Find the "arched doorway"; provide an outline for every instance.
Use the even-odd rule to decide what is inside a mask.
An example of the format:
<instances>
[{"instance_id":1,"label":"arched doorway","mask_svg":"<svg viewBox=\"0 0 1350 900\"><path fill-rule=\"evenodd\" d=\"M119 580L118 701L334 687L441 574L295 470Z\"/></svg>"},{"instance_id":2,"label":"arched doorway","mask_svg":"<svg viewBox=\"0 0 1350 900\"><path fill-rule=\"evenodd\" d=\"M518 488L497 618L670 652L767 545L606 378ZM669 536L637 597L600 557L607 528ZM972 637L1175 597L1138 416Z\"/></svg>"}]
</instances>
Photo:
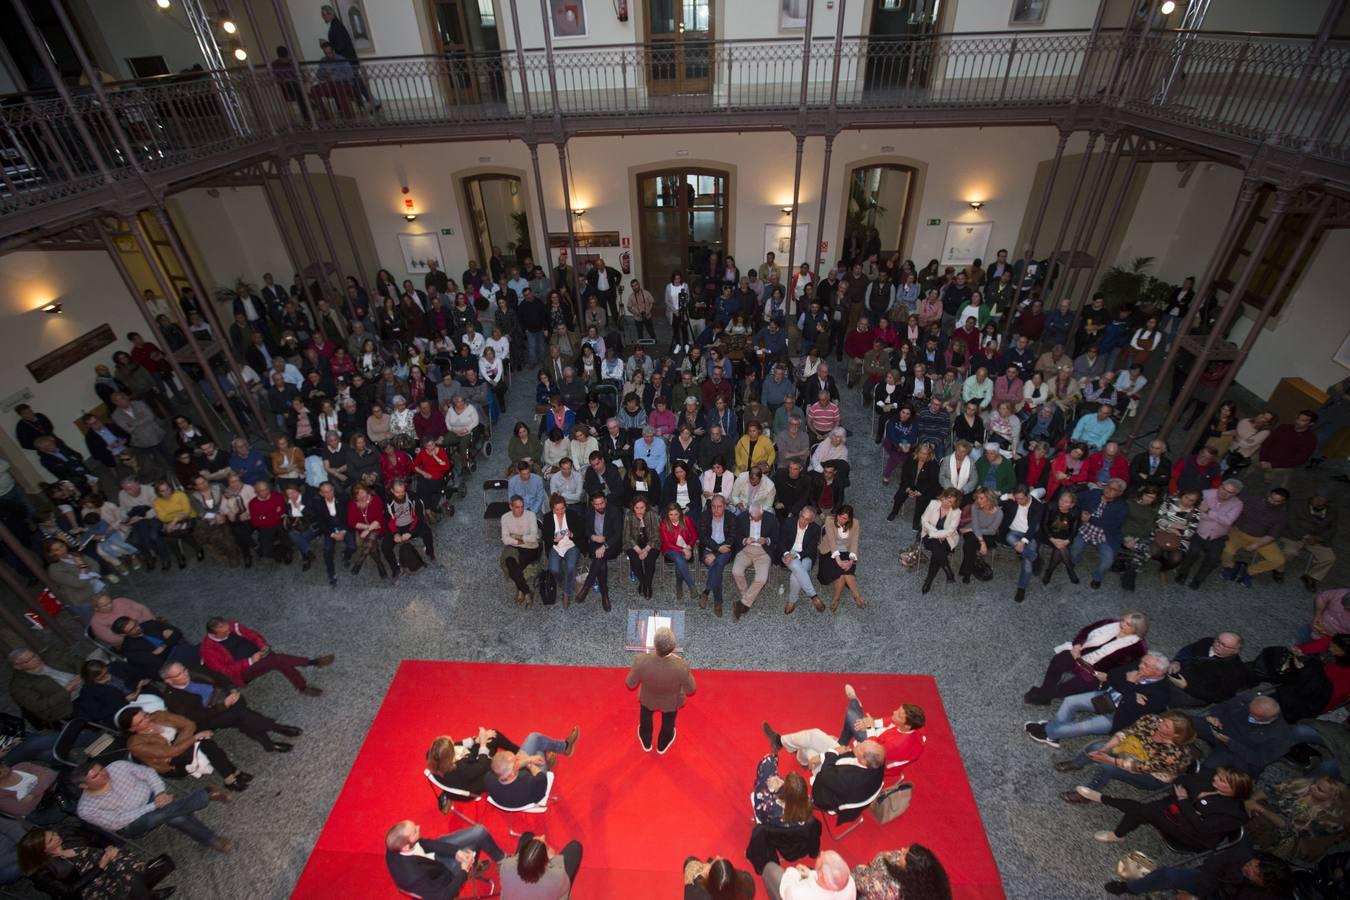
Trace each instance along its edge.
<instances>
[{"instance_id":1,"label":"arched doorway","mask_svg":"<svg viewBox=\"0 0 1350 900\"><path fill-rule=\"evenodd\" d=\"M729 172L703 168L683 168L642 173L637 178L640 213L639 229L641 245L642 273L644 285L658 296L673 272L689 273L706 271L711 253L716 252L725 255L728 241L729 195Z\"/></svg>"},{"instance_id":2,"label":"arched doorway","mask_svg":"<svg viewBox=\"0 0 1350 900\"><path fill-rule=\"evenodd\" d=\"M903 252L911 226L910 217L915 191L915 168L895 163L879 163L851 168L848 177L848 198L840 245L842 259L849 265L875 252L883 259L893 252Z\"/></svg>"},{"instance_id":3,"label":"arched doorway","mask_svg":"<svg viewBox=\"0 0 1350 900\"><path fill-rule=\"evenodd\" d=\"M532 255L530 225L528 218L526 198L520 177L502 173L489 173L466 177L463 181L468 215L465 227L472 235L466 242L480 264L485 266L496 251L509 265L518 264Z\"/></svg>"}]
</instances>

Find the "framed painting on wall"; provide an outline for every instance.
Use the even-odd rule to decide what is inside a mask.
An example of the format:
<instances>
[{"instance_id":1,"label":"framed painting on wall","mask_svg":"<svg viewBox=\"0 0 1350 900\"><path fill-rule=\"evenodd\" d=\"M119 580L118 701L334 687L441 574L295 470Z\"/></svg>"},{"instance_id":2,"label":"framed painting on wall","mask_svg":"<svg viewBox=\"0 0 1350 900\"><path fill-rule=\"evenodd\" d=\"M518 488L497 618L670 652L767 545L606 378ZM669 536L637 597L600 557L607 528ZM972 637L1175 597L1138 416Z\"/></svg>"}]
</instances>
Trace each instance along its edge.
<instances>
[{"instance_id":1,"label":"framed painting on wall","mask_svg":"<svg viewBox=\"0 0 1350 900\"><path fill-rule=\"evenodd\" d=\"M775 253L775 262L780 268L793 269L802 261L808 261L811 256L811 248L807 245L809 225L798 222L794 259L789 259L790 252L793 250L791 238L792 233L790 225L776 224L766 224L764 242L765 260L769 252Z\"/></svg>"},{"instance_id":2,"label":"framed painting on wall","mask_svg":"<svg viewBox=\"0 0 1350 900\"><path fill-rule=\"evenodd\" d=\"M804 30L806 22L808 0L779 0L779 31L791 31Z\"/></svg>"},{"instance_id":3,"label":"framed painting on wall","mask_svg":"<svg viewBox=\"0 0 1350 900\"><path fill-rule=\"evenodd\" d=\"M1350 369L1350 334L1348 334L1333 357L1334 361L1343 367Z\"/></svg>"},{"instance_id":4,"label":"framed painting on wall","mask_svg":"<svg viewBox=\"0 0 1350 900\"><path fill-rule=\"evenodd\" d=\"M948 224L941 262L945 265L960 266L970 264L976 259L985 259L993 225L993 222L954 222Z\"/></svg>"},{"instance_id":5,"label":"framed painting on wall","mask_svg":"<svg viewBox=\"0 0 1350 900\"><path fill-rule=\"evenodd\" d=\"M584 0L549 0L550 25L554 39L583 38L588 35L588 25Z\"/></svg>"},{"instance_id":6,"label":"framed painting on wall","mask_svg":"<svg viewBox=\"0 0 1350 900\"><path fill-rule=\"evenodd\" d=\"M1013 0L1009 22L1009 26L1026 25L1044 25L1049 0Z\"/></svg>"},{"instance_id":7,"label":"framed painting on wall","mask_svg":"<svg viewBox=\"0 0 1350 900\"><path fill-rule=\"evenodd\" d=\"M342 13L342 17L352 40L353 45L358 53L373 53L375 49L370 32L369 18L366 12L363 0L341 0L339 7Z\"/></svg>"},{"instance_id":8,"label":"framed painting on wall","mask_svg":"<svg viewBox=\"0 0 1350 900\"><path fill-rule=\"evenodd\" d=\"M444 270L443 257L437 234L431 233L414 234L410 233L399 233L398 238L405 265L405 271L410 274L424 274L430 271L429 262L436 261L438 268Z\"/></svg>"}]
</instances>

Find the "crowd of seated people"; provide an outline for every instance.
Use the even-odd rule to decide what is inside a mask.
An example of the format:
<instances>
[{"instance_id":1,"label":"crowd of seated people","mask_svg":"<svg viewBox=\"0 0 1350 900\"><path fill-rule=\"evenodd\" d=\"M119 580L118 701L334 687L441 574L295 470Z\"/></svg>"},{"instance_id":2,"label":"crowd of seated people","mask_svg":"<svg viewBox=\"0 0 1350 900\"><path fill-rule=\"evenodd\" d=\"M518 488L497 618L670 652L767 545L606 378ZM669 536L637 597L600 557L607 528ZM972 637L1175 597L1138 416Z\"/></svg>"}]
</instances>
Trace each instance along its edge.
<instances>
[{"instance_id":1,"label":"crowd of seated people","mask_svg":"<svg viewBox=\"0 0 1350 900\"><path fill-rule=\"evenodd\" d=\"M1344 632L1344 590L1319 594L1312 625L1285 645L1268 646L1245 661L1242 635L1227 630L1186 642L1170 656L1149 648L1150 619L1138 610L1088 624L1055 650L1041 684L1028 689L1023 702L1041 707L1062 701L1052 719L1027 722L1024 730L1033 740L1054 748L1083 737L1095 737L1052 765L1057 773L1087 772L1079 785L1060 794L1066 804L1105 804L1121 814L1114 827L1093 833L1098 842L1117 843L1142 826L1152 827L1170 847L1191 854L1220 850L1197 866L1163 867L1137 878L1107 883L1106 891L1117 894L1179 889L1205 896L1228 896L1221 890L1246 890L1232 896L1287 897L1295 868L1307 868L1350 835L1350 786L1342 779L1347 747L1345 723L1318 718L1350 701L1350 633Z\"/></svg>"},{"instance_id":2,"label":"crowd of seated people","mask_svg":"<svg viewBox=\"0 0 1350 900\"><path fill-rule=\"evenodd\" d=\"M169 683L158 658L205 691L181 631L107 594L139 569L187 567L189 556L249 567L257 557L311 569L321 543L328 583L337 584L337 550L354 576L370 556L382 578L436 562L432 527L491 446L492 427L507 410L511 372L536 371L534 417L522 409L506 440L508 509L501 518L502 566L523 606L555 596L567 607L594 591L611 608L610 561L624 557L638 594L651 599L658 571L722 617L731 571L733 619L749 614L776 572L787 615L804 599L837 613L846 591L859 609L867 605L858 579L859 513L846 501L861 440L880 445L883 485L899 479L888 521L909 510L927 594L938 578L991 581L997 556L1013 555L1018 603L1038 576L1048 585L1061 566L1072 585L1088 559L1092 589L1113 572L1132 591L1149 565L1195 590L1215 571L1237 586L1301 569L1300 583L1316 594L1334 564L1338 513L1324 492L1290 494L1291 472L1313 458L1330 436L1311 409L1282 425L1267 411L1244 419L1225 403L1193 452L1174 461L1162 439L1130 458L1115 438L1146 386L1149 355L1166 344L1176 310L1127 305L1113 312L1096 296L1076 320L1068 299L1048 314L1003 253L995 265L959 270L865 257L819 275L804 266L784 283L772 258L742 279L734 265L672 280L664 295L675 338L668 356L656 352L652 296L634 280L626 309L645 338L630 343L623 327L619 273L591 262L573 285L552 283L534 263L470 265L459 283L434 268L420 288L380 270L373 298L351 277L339 302L313 296L299 277L288 292L267 276L260 291L241 286L228 335L213 336L189 290L177 302L195 316L190 336L161 315L164 350L138 334L95 372L93 390L109 412L84 419L86 455L61 442L47 416L21 405L16 435L54 477L36 510L22 494L0 498L44 560L62 601L126 657L116 666L89 670L87 707L106 720L116 698L157 697ZM1205 653L1141 654L1130 672L1094 667L1140 627L1123 622L1092 666L1058 654L1037 699L1092 693L1090 709L1069 701L1044 733L1113 735L1087 755L1097 766L1123 744L1149 743L1164 768L1127 773L1157 777L1192 738L1174 712L1216 702L1234 681L1203 662L1235 658L1226 633ZM217 712L262 745L272 741L261 717L224 699L256 675L276 667L303 691L302 657L281 657L237 623L218 622L200 651L238 643L214 670L227 693L201 700L210 717L154 708L204 727ZM1328 683L1342 696L1340 632L1320 633L1282 663L1263 653L1283 710L1314 711ZM275 432L265 450L241 436L225 449L181 408L184 373L216 404L246 415L249 392ZM242 386L222 367L218 397L203 372L168 360L191 340L227 339L244 363ZM850 432L841 423L851 396L868 409L868 427ZM1238 784L1241 768L1216 764L1213 783ZM35 712L52 713L65 707L50 689ZM1318 608L1322 628L1338 615L1330 600ZM1151 688L1161 667L1170 691ZM1114 698L1135 691L1138 710ZM1073 718L1091 710L1090 729Z\"/></svg>"}]
</instances>

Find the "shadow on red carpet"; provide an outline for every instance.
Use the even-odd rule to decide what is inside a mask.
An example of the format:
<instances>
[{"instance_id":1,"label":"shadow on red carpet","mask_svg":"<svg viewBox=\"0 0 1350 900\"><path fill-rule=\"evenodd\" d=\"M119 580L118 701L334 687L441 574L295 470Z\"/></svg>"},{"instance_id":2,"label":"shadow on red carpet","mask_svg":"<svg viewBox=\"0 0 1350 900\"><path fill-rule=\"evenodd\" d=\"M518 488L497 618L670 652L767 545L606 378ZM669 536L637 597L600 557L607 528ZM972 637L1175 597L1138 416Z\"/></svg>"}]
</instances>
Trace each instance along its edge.
<instances>
[{"instance_id":1,"label":"shadow on red carpet","mask_svg":"<svg viewBox=\"0 0 1350 900\"><path fill-rule=\"evenodd\" d=\"M584 858L572 895L576 900L679 897L681 864L686 856L726 855L740 868L749 868L744 855L751 827L749 798L756 764L768 749L759 724L766 719L782 732L816 726L834 734L842 722L844 681L853 683L869 713L886 715L902 701L920 704L928 718L925 754L905 772L916 788L906 815L882 827L872 818L836 845L826 834L823 846L836 848L851 865L868 862L879 851L917 842L929 846L945 864L958 899L1003 898L997 870L935 682L927 676L697 671L698 691L679 715L677 740L664 756L642 752L636 738L637 702L619 669L417 661L404 661L399 668L292 896L306 898L397 896L383 860L383 836L392 823L410 817L433 837L464 826L459 818L441 816L422 773L425 751L436 735L469 736L480 725L498 729L518 743L532 730L563 738L575 723L582 728L575 756L557 764L556 803L548 813L548 839L555 848L574 838L584 843ZM508 854L515 848L503 813L487 807L482 820ZM519 817L536 831L538 817ZM783 770L797 764L785 752Z\"/></svg>"}]
</instances>

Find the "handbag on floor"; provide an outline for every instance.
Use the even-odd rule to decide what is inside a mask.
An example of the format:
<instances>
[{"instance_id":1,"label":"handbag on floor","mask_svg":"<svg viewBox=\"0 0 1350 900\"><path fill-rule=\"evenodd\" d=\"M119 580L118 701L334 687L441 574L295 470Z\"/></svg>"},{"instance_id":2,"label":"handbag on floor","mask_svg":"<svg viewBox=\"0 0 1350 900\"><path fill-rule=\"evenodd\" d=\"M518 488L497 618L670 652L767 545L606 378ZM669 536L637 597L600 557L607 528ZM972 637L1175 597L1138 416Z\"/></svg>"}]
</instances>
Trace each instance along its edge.
<instances>
[{"instance_id":1,"label":"handbag on floor","mask_svg":"<svg viewBox=\"0 0 1350 900\"><path fill-rule=\"evenodd\" d=\"M908 571L915 571L924 561L925 556L921 543L916 543L900 551L899 555L901 567Z\"/></svg>"},{"instance_id":2,"label":"handbag on floor","mask_svg":"<svg viewBox=\"0 0 1350 900\"><path fill-rule=\"evenodd\" d=\"M982 582L989 582L994 578L992 567L985 558L981 557L975 560L972 573L975 578Z\"/></svg>"},{"instance_id":3,"label":"handbag on floor","mask_svg":"<svg viewBox=\"0 0 1350 900\"><path fill-rule=\"evenodd\" d=\"M543 568L537 576L537 589L542 605L547 606L555 605L557 601L557 582L550 570Z\"/></svg>"},{"instance_id":4,"label":"handbag on floor","mask_svg":"<svg viewBox=\"0 0 1350 900\"><path fill-rule=\"evenodd\" d=\"M1115 869L1117 875L1126 881L1132 881L1150 874L1158 868L1158 863L1142 852L1136 850L1128 853L1117 862Z\"/></svg>"},{"instance_id":5,"label":"handbag on floor","mask_svg":"<svg viewBox=\"0 0 1350 900\"><path fill-rule=\"evenodd\" d=\"M883 825L901 816L908 808L912 799L913 785L902 782L883 792L870 804L869 809L877 823Z\"/></svg>"},{"instance_id":6,"label":"handbag on floor","mask_svg":"<svg viewBox=\"0 0 1350 900\"><path fill-rule=\"evenodd\" d=\"M413 547L410 541L398 545L397 553L400 566L405 573L414 573L423 568L425 564L421 554Z\"/></svg>"}]
</instances>

